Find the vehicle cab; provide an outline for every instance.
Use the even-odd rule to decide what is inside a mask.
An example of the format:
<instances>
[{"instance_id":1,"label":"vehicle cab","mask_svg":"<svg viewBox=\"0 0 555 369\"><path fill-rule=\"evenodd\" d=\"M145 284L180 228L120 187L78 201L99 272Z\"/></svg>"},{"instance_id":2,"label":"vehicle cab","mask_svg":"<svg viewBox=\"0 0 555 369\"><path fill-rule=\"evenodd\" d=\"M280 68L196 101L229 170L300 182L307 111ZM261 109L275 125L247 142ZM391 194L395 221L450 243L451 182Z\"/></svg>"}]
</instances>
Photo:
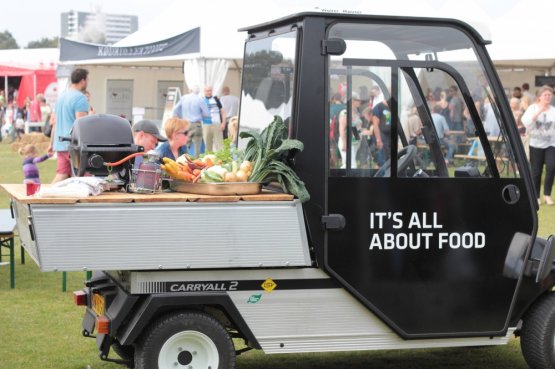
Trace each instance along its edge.
<instances>
[{"instance_id":1,"label":"vehicle cab","mask_svg":"<svg viewBox=\"0 0 555 369\"><path fill-rule=\"evenodd\" d=\"M261 129L277 114L288 123L290 135L304 142L304 150L292 159L297 172L307 185L311 198L304 208L315 264L335 278L363 304L403 338L494 336L506 334L508 327L516 325L523 311L532 302L522 297L530 293L535 296L546 290L528 282L537 276L525 267L537 232L536 200L525 154L505 95L485 47L488 42L467 24L456 20L341 14L306 13L247 28L240 114L241 130ZM448 126L442 129L436 121L436 115L442 116ZM363 112L367 107L373 117L365 122ZM371 96L370 90L378 88L382 95Z\"/></svg>"}]
</instances>

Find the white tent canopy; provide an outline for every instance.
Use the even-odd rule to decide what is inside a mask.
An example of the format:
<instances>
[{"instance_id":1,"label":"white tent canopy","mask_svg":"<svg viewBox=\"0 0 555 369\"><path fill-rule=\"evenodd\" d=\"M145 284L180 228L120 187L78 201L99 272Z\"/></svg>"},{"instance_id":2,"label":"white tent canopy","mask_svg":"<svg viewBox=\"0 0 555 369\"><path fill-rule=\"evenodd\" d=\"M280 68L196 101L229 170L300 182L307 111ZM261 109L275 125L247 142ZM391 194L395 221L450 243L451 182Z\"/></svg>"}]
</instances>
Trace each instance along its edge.
<instances>
[{"instance_id":1,"label":"white tent canopy","mask_svg":"<svg viewBox=\"0 0 555 369\"><path fill-rule=\"evenodd\" d=\"M279 16L291 13L291 8L278 6L272 2L247 0L238 3L226 1L213 1L203 6L192 6L189 2L176 1L166 9L153 21L113 46L128 46L151 43L163 39L169 38L186 30L200 27L200 52L185 55L180 59L184 64L184 73L186 82L189 87L212 85L217 94L223 84L228 68L241 70L242 64L243 50L246 34L237 30L242 27L274 19ZM248 13L248 18L242 15Z\"/></svg>"},{"instance_id":2,"label":"white tent canopy","mask_svg":"<svg viewBox=\"0 0 555 369\"><path fill-rule=\"evenodd\" d=\"M553 19L555 12L555 0L537 0L532 3L524 1L517 2L513 8L502 16L492 21L492 45L488 47L491 56L498 66L515 66L530 67L550 73L555 67L555 50L552 45L552 38L555 33L555 23Z\"/></svg>"},{"instance_id":3,"label":"white tent canopy","mask_svg":"<svg viewBox=\"0 0 555 369\"><path fill-rule=\"evenodd\" d=\"M555 33L555 24L549 18L555 11L555 0L538 0L533 6L522 0L509 0L501 7L493 0L469 0L465 2L456 2L449 0L419 0L399 2L369 2L361 0L346 0L340 4L335 0L302 1L292 0L269 1L247 0L239 2L216 0L200 5L178 0L162 10L153 21L114 45L119 48L158 43L196 28L200 29L200 51L167 56L128 59L80 60L67 63L83 65L94 70L94 95L106 100L107 81L115 79L134 79L133 106L154 106L159 110L161 106L155 95L161 96L160 87L164 81L171 81L174 86L183 86L183 79L188 87L212 85L217 95L222 84L230 85L233 93L238 93L244 45L247 34L237 30L292 14L307 11L334 11L381 15L439 17L458 19L468 23L478 30L486 40L494 42L487 47L497 68L519 66L526 71L519 74L505 73L501 76L504 84L508 86L534 81L534 76L551 74L554 70L555 52L547 44L548 37ZM103 108L103 100L94 103Z\"/></svg>"}]
</instances>

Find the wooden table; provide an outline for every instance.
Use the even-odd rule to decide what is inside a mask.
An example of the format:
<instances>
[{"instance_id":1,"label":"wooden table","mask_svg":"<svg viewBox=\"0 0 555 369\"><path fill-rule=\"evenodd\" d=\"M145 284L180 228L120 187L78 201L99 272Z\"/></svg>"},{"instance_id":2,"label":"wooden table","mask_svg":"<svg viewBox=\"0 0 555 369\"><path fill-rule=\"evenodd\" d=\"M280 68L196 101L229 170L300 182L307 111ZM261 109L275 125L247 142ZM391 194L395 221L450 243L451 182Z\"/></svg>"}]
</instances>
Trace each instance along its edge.
<instances>
[{"instance_id":1,"label":"wooden table","mask_svg":"<svg viewBox=\"0 0 555 369\"><path fill-rule=\"evenodd\" d=\"M117 191L104 192L97 196L90 196L85 198L67 197L38 197L26 195L26 188L24 184L0 184L0 187L4 189L11 197L25 204L62 204L85 203L126 203L165 202L226 202L249 201L291 201L294 197L293 195L264 190L260 194L250 195L206 195L175 192L163 192L152 194L145 194L129 193ZM41 186L51 186L46 183Z\"/></svg>"},{"instance_id":2,"label":"wooden table","mask_svg":"<svg viewBox=\"0 0 555 369\"><path fill-rule=\"evenodd\" d=\"M12 289L15 288L15 260L14 255L15 251L14 240L14 232L16 224L15 219L12 218L11 213L9 209L1 209L0 212L0 263L2 258L2 247L6 247L9 251L10 280L10 286Z\"/></svg>"}]
</instances>

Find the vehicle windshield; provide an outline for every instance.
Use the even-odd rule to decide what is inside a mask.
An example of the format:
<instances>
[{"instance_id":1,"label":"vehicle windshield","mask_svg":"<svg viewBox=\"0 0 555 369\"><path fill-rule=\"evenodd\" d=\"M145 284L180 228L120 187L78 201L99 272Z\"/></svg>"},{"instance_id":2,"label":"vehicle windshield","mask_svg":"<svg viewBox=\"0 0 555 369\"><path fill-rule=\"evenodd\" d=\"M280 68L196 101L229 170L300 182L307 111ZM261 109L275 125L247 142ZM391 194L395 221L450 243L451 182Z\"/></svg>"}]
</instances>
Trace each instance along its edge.
<instances>
[{"instance_id":1,"label":"vehicle windshield","mask_svg":"<svg viewBox=\"0 0 555 369\"><path fill-rule=\"evenodd\" d=\"M240 113L240 131L252 131L259 132L269 124L276 115L281 117L286 124L291 124L291 116L294 86L296 40L297 30L249 42L246 45L243 72L242 91Z\"/></svg>"},{"instance_id":2,"label":"vehicle windshield","mask_svg":"<svg viewBox=\"0 0 555 369\"><path fill-rule=\"evenodd\" d=\"M331 55L328 62L330 142L329 162L332 175L379 176L428 176L451 177L457 176L457 168L476 168L482 177L499 176L518 176L511 148L503 128L505 124L499 112L498 99L506 97L494 95L486 72L472 41L464 32L454 26L365 24L361 23L336 23L329 28L327 40L344 40L347 50L341 55ZM406 168L400 157L404 155L403 149L410 145L416 148L416 158ZM391 159L391 171L376 172ZM460 176L469 175L467 171Z\"/></svg>"}]
</instances>

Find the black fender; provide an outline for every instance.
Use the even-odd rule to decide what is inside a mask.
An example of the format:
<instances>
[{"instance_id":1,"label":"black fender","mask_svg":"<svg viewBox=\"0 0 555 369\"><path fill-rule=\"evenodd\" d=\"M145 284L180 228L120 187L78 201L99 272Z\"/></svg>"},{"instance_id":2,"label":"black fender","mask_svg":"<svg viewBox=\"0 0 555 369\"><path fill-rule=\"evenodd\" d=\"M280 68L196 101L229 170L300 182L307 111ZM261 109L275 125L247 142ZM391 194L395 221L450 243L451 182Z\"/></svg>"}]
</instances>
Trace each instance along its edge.
<instances>
[{"instance_id":1,"label":"black fender","mask_svg":"<svg viewBox=\"0 0 555 369\"><path fill-rule=\"evenodd\" d=\"M92 278L86 282L84 291L88 297L88 308L83 321L83 329L89 334L93 333L96 315L92 312L92 297L94 293L99 293L105 298L106 308L105 315L110 319L110 331L115 332L119 329L127 316L139 300L139 296L130 294L118 284L114 280L112 277L103 272L95 272Z\"/></svg>"},{"instance_id":2,"label":"black fender","mask_svg":"<svg viewBox=\"0 0 555 369\"><path fill-rule=\"evenodd\" d=\"M536 274L538 265L542 255L543 248L547 242L544 238L536 237L531 253L526 263L523 267L524 271L515 304L510 317L510 326L515 327L532 305L543 295L550 292L555 285L555 266L552 265L551 273L544 279L536 283Z\"/></svg>"},{"instance_id":3,"label":"black fender","mask_svg":"<svg viewBox=\"0 0 555 369\"><path fill-rule=\"evenodd\" d=\"M132 345L138 339L145 328L158 316L166 312L183 309L188 307L193 308L197 308L201 306L215 306L220 307L237 329L249 343L252 348L261 349L261 346L227 293L206 293L201 292L197 293L170 293L154 294L147 297L138 307L129 322L117 333L116 337L122 345Z\"/></svg>"}]
</instances>

